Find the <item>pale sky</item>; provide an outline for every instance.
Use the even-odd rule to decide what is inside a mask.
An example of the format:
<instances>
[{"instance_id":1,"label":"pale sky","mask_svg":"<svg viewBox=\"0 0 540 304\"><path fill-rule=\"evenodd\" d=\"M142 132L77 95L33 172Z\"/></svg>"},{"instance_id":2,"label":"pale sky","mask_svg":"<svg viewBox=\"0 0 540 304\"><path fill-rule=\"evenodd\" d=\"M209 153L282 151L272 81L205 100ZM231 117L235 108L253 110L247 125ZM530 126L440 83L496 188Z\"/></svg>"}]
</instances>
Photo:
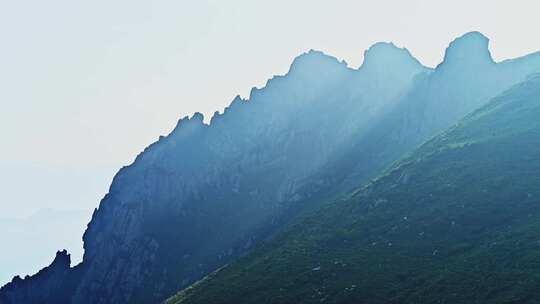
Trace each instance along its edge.
<instances>
[{"instance_id":1,"label":"pale sky","mask_svg":"<svg viewBox=\"0 0 540 304\"><path fill-rule=\"evenodd\" d=\"M0 218L25 217L43 208L92 210L106 192L113 175L121 166L129 164L142 149L172 129L180 117L199 111L205 114L207 121L215 110L221 110L238 94L246 97L253 86L261 87L274 74L284 74L295 56L310 49L317 49L347 61L353 68L361 65L364 50L377 41L389 41L406 48L425 65L434 66L442 60L444 50L451 40L469 31L478 30L491 39L491 51L496 60L516 57L540 50L540 1L401 0L355 1L276 0L270 1L241 0L215 1L204 0L182 1L97 0L87 1L65 0L0 1Z\"/></svg>"}]
</instances>

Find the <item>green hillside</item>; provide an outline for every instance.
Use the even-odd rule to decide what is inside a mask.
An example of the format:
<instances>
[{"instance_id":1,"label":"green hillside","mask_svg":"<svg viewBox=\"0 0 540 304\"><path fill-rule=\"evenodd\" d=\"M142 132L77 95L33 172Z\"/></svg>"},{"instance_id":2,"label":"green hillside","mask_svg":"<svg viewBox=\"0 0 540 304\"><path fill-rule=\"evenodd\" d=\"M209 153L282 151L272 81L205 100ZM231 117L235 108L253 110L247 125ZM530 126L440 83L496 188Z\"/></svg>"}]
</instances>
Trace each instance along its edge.
<instances>
[{"instance_id":1,"label":"green hillside","mask_svg":"<svg viewBox=\"0 0 540 304\"><path fill-rule=\"evenodd\" d=\"M540 303L540 77L533 77L496 98L488 105L468 116L456 126L425 144L383 176L344 199L329 205L299 221L282 234L170 299L169 303L478 303Z\"/></svg>"}]
</instances>

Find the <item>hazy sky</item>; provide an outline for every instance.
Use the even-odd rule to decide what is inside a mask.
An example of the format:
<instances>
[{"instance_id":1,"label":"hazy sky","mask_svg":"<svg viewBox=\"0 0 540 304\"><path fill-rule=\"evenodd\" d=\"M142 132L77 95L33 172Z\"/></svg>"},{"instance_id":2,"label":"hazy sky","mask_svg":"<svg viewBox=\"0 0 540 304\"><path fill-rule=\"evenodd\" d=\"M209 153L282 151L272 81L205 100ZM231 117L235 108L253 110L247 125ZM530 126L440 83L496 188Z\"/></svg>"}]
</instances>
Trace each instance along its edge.
<instances>
[{"instance_id":1,"label":"hazy sky","mask_svg":"<svg viewBox=\"0 0 540 304\"><path fill-rule=\"evenodd\" d=\"M27 216L42 208L92 210L106 192L111 179L118 168L131 162L136 154L161 135L168 133L180 117L199 111L207 116L225 106L238 94L246 96L253 86L262 86L273 74L284 74L295 56L312 48L320 50L345 60L353 67L361 65L364 50L377 41L390 41L409 50L426 65L435 66L442 59L445 48L452 39L470 30L479 30L491 39L491 50L496 60L519 56L539 49L540 1L469 1L462 0L442 1L343 1L287 0L259 1L249 0L207 1L69 0L0 1L0 218Z\"/></svg>"}]
</instances>

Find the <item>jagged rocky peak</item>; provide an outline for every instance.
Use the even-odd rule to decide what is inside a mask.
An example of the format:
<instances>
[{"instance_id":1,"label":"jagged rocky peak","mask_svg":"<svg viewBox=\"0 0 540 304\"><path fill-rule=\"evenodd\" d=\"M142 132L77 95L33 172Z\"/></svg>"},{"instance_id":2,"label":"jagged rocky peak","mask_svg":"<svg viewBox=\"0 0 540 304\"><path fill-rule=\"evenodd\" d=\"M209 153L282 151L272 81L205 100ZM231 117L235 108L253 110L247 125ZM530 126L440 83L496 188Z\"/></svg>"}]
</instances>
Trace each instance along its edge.
<instances>
[{"instance_id":1,"label":"jagged rocky peak","mask_svg":"<svg viewBox=\"0 0 540 304\"><path fill-rule=\"evenodd\" d=\"M311 49L311 50L298 56L294 59L289 71L288 75L301 74L312 74L316 75L321 73L332 72L338 70L347 70L347 63L344 61L340 61L335 57L326 54L320 51L315 50Z\"/></svg>"},{"instance_id":2,"label":"jagged rocky peak","mask_svg":"<svg viewBox=\"0 0 540 304\"><path fill-rule=\"evenodd\" d=\"M489 39L480 32L469 32L451 42L449 46L446 50L443 65L448 63L460 65L461 66L466 65L493 64L494 61L489 50Z\"/></svg>"},{"instance_id":3,"label":"jagged rocky peak","mask_svg":"<svg viewBox=\"0 0 540 304\"><path fill-rule=\"evenodd\" d=\"M43 270L52 271L64 269L65 270L69 269L71 265L71 258L69 253L64 249L65 250L57 251L56 255L54 259L48 267L44 268L41 272L43 272ZM17 282L23 280L18 275L13 278L13 282ZM28 274L25 278L29 277Z\"/></svg>"},{"instance_id":4,"label":"jagged rocky peak","mask_svg":"<svg viewBox=\"0 0 540 304\"><path fill-rule=\"evenodd\" d=\"M223 113L218 112L220 111L215 111L213 115L210 120L210 126L214 125L219 121L224 118L228 116L225 115L232 112L234 112L247 102L247 100L242 98L240 95L237 95L232 101L223 111ZM257 89L253 88L252 92Z\"/></svg>"},{"instance_id":5,"label":"jagged rocky peak","mask_svg":"<svg viewBox=\"0 0 540 304\"><path fill-rule=\"evenodd\" d=\"M24 280L18 275L14 276L11 282L4 287L8 289L21 284L24 284L25 280L33 278L35 280L39 278L55 272L69 270L71 265L71 260L70 255L65 249L61 251L57 251L56 255L52 263L48 266L39 271L36 275L31 277L27 275Z\"/></svg>"},{"instance_id":6,"label":"jagged rocky peak","mask_svg":"<svg viewBox=\"0 0 540 304\"><path fill-rule=\"evenodd\" d=\"M180 130L187 129L189 130L194 129L205 126L204 120L204 116L203 114L199 112L195 112L191 117L187 116L184 117L180 119L171 134L175 134L176 133Z\"/></svg>"},{"instance_id":7,"label":"jagged rocky peak","mask_svg":"<svg viewBox=\"0 0 540 304\"><path fill-rule=\"evenodd\" d=\"M380 42L373 45L364 52L364 60L361 68L366 70L377 69L377 70L384 69L394 69L398 66L406 66L415 68L421 68L422 64L415 58L414 58L406 48L400 48L389 42Z\"/></svg>"},{"instance_id":8,"label":"jagged rocky peak","mask_svg":"<svg viewBox=\"0 0 540 304\"><path fill-rule=\"evenodd\" d=\"M54 267L69 268L71 264L71 258L69 253L64 249L65 250L57 251L55 258L50 266Z\"/></svg>"},{"instance_id":9,"label":"jagged rocky peak","mask_svg":"<svg viewBox=\"0 0 540 304\"><path fill-rule=\"evenodd\" d=\"M204 116L203 114L199 112L195 112L191 117L186 116L182 118L178 121L177 128L180 127L184 125L199 125L204 124Z\"/></svg>"},{"instance_id":10,"label":"jagged rocky peak","mask_svg":"<svg viewBox=\"0 0 540 304\"><path fill-rule=\"evenodd\" d=\"M69 276L74 273L70 267L71 263L70 254L65 250L57 252L53 262L48 266L42 269L36 274L32 276L25 276L23 280L20 276L15 276L11 282L0 288L0 303L4 304L19 303L69 303L70 296L73 285L69 285L73 278Z\"/></svg>"}]
</instances>

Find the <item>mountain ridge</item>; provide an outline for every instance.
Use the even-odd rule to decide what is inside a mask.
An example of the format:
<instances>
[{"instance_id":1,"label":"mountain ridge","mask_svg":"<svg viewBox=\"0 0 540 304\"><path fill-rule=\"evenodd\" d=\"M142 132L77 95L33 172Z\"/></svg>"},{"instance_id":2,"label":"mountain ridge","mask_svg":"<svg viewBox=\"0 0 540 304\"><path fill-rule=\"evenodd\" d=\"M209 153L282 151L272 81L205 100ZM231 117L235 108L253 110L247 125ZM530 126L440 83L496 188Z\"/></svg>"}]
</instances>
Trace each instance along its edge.
<instances>
[{"instance_id":1,"label":"mountain ridge","mask_svg":"<svg viewBox=\"0 0 540 304\"><path fill-rule=\"evenodd\" d=\"M468 115L454 126L430 140L369 184L357 190L347 197L301 219L274 240L260 246L244 257L221 269L169 299L166 303L235 303L241 299L242 303L353 303L367 301L374 303L472 303L536 303L539 297L536 255L540 250L538 239L540 212L538 205L538 181L535 174L540 165L538 153L540 102L540 75L534 75L498 96L486 105Z\"/></svg>"},{"instance_id":2,"label":"mountain ridge","mask_svg":"<svg viewBox=\"0 0 540 304\"><path fill-rule=\"evenodd\" d=\"M201 113L180 120L172 132L146 148L131 165L124 167L116 174L109 190L94 213L83 238L85 251L83 263L72 267L76 283L63 290L72 303L101 303L146 302L160 300L249 251L251 247L275 235L292 219L306 209L317 208L318 203L347 191L370 179L428 138L447 127L503 89L525 78L531 71L540 69L540 57L525 57L519 60L478 70L474 77L461 79L462 70L458 69L427 68L411 58L409 51L387 44L378 44L375 49L391 50L406 59L404 64L372 64L370 59L358 69L352 69L335 58L314 50L296 58L287 74L271 78L262 89L254 88L246 100L237 96L223 114L216 113L206 125ZM16 281L12 290L0 289L0 296L17 298L29 288L25 282ZM377 62L385 57L366 51ZM448 105L441 109L441 101Z\"/></svg>"}]
</instances>

